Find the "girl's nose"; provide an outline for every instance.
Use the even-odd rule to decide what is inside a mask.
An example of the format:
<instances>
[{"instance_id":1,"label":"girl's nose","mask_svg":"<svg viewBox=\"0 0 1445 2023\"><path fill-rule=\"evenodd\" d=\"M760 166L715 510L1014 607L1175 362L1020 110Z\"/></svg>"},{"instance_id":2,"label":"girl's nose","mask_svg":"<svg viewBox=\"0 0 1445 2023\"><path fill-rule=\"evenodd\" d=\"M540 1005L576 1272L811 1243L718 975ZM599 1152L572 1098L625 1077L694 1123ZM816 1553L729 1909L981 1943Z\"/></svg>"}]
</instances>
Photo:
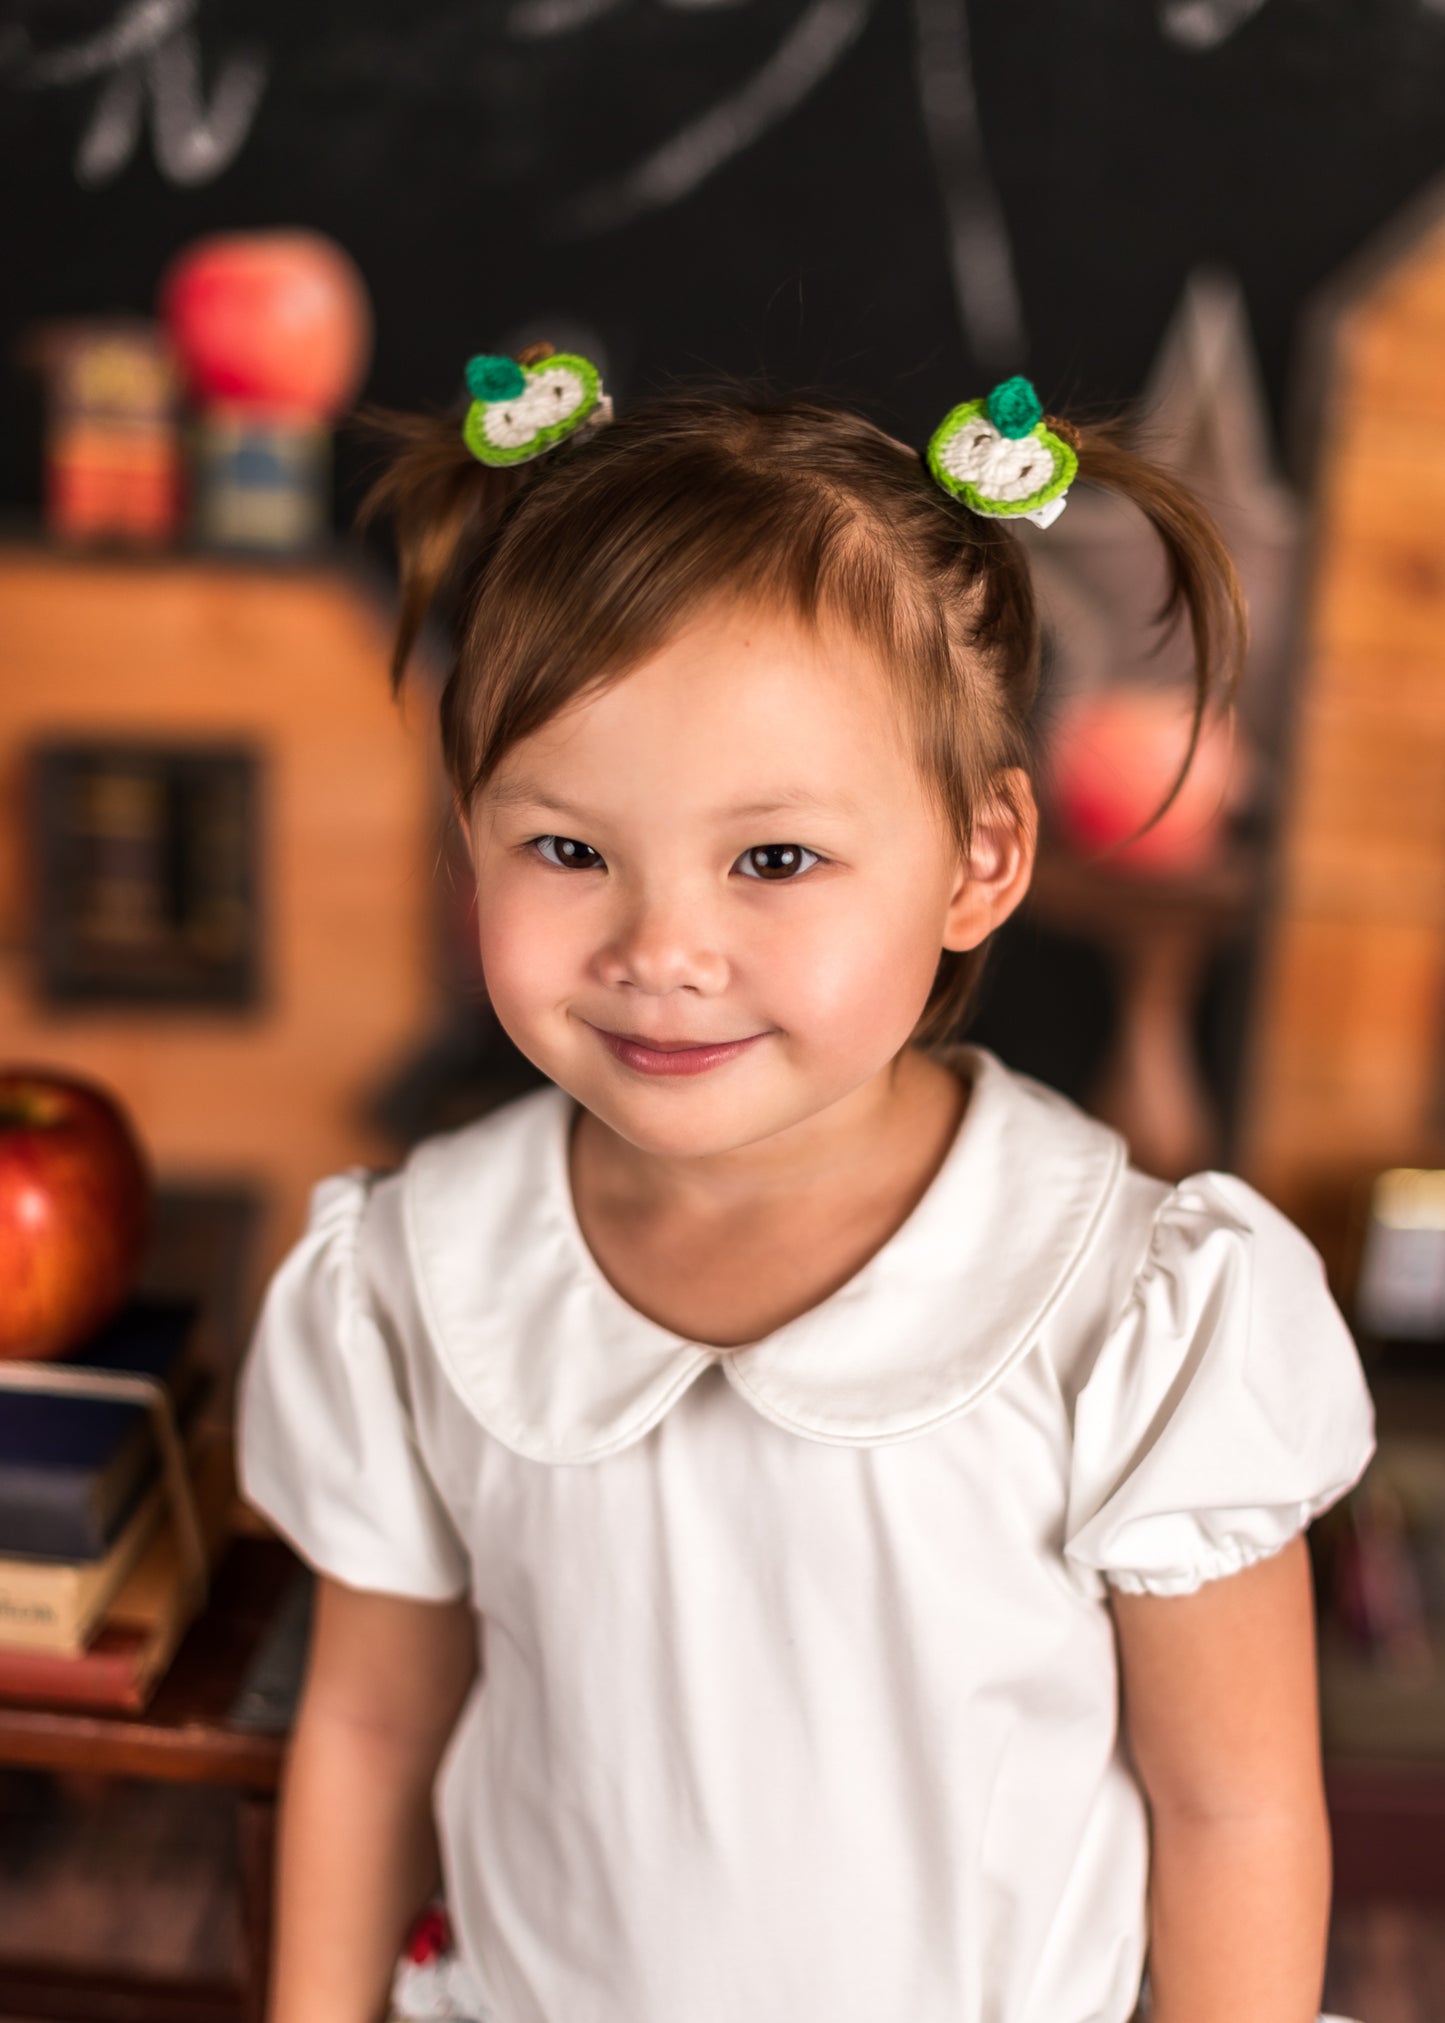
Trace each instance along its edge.
<instances>
[{"instance_id":1,"label":"girl's nose","mask_svg":"<svg viewBox=\"0 0 1445 2023\"><path fill-rule=\"evenodd\" d=\"M728 962L709 930L704 909L680 895L640 899L617 924L598 961L602 979L610 988L631 988L653 996L686 989L709 996L718 994L727 983Z\"/></svg>"}]
</instances>

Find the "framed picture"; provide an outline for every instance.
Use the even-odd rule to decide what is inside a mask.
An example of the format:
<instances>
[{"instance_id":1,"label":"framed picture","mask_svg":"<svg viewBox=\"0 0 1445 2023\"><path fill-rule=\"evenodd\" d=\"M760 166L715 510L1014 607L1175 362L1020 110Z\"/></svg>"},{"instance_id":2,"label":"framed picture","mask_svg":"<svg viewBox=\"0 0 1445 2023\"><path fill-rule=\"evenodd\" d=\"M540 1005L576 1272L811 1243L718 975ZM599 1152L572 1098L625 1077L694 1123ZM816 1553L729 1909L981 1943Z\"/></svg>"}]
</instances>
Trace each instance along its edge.
<instances>
[{"instance_id":1,"label":"framed picture","mask_svg":"<svg viewBox=\"0 0 1445 2023\"><path fill-rule=\"evenodd\" d=\"M247 1008L258 1000L261 974L257 874L262 762L253 750L237 745L63 741L43 744L33 752L34 904L41 994L53 1004Z\"/></svg>"}]
</instances>

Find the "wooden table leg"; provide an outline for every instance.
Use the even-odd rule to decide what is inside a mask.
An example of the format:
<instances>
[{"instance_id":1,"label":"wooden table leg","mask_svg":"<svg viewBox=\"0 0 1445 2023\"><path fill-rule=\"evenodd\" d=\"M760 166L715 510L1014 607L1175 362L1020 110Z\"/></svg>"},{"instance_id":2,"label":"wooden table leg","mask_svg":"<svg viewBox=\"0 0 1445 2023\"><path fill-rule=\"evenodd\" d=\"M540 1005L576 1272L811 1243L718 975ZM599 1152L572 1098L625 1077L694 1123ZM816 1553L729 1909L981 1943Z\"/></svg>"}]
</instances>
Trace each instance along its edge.
<instances>
[{"instance_id":1,"label":"wooden table leg","mask_svg":"<svg viewBox=\"0 0 1445 2023\"><path fill-rule=\"evenodd\" d=\"M271 1963L277 1806L274 1796L246 1794L239 1800L240 1885L244 1971L243 2015L246 2023L264 2023Z\"/></svg>"}]
</instances>

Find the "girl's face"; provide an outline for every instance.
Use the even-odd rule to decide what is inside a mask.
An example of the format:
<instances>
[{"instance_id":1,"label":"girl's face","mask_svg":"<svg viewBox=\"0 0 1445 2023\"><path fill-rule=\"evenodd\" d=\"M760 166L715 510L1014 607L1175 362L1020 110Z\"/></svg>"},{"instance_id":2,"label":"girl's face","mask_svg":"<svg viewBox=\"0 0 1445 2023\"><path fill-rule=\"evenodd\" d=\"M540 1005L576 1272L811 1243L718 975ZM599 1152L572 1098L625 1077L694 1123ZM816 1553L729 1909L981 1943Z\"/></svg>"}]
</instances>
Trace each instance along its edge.
<instances>
[{"instance_id":1,"label":"girl's face","mask_svg":"<svg viewBox=\"0 0 1445 2023\"><path fill-rule=\"evenodd\" d=\"M907 1042L928 997L941 949L972 947L1016 904L1027 883L1031 840L1008 821L983 822L968 863L923 783L893 686L862 643L842 626L819 631L754 605L713 606L624 678L570 707L508 753L470 810L483 968L494 1011L521 1051L599 1119L639 1149L661 1156L704 1157L763 1142L814 1118L882 1074Z\"/></svg>"}]
</instances>

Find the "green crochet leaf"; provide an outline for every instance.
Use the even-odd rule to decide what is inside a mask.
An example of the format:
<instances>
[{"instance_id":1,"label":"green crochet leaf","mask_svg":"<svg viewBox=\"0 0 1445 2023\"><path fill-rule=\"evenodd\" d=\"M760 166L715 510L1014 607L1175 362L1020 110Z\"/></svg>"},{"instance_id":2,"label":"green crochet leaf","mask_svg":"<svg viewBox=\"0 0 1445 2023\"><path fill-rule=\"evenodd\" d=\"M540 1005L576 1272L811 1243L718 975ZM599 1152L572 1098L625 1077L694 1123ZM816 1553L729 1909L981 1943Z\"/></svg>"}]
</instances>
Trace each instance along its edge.
<instances>
[{"instance_id":1,"label":"green crochet leaf","mask_svg":"<svg viewBox=\"0 0 1445 2023\"><path fill-rule=\"evenodd\" d=\"M987 397L987 410L990 421L1000 434L1011 439L1020 439L1030 434L1043 418L1043 410L1032 384L1024 377L1014 376L996 386Z\"/></svg>"},{"instance_id":2,"label":"green crochet leaf","mask_svg":"<svg viewBox=\"0 0 1445 2023\"><path fill-rule=\"evenodd\" d=\"M463 422L463 438L472 454L485 465L506 467L529 461L568 437L595 417L604 400L598 369L581 355L558 353L526 368L511 360L476 360L484 365L505 364L512 367L517 377L512 390L496 398L476 396Z\"/></svg>"},{"instance_id":3,"label":"green crochet leaf","mask_svg":"<svg viewBox=\"0 0 1445 2023\"><path fill-rule=\"evenodd\" d=\"M512 357L482 354L472 357L467 364L465 374L467 386L474 399L485 402L515 398L523 393L525 386L524 368Z\"/></svg>"}]
</instances>

